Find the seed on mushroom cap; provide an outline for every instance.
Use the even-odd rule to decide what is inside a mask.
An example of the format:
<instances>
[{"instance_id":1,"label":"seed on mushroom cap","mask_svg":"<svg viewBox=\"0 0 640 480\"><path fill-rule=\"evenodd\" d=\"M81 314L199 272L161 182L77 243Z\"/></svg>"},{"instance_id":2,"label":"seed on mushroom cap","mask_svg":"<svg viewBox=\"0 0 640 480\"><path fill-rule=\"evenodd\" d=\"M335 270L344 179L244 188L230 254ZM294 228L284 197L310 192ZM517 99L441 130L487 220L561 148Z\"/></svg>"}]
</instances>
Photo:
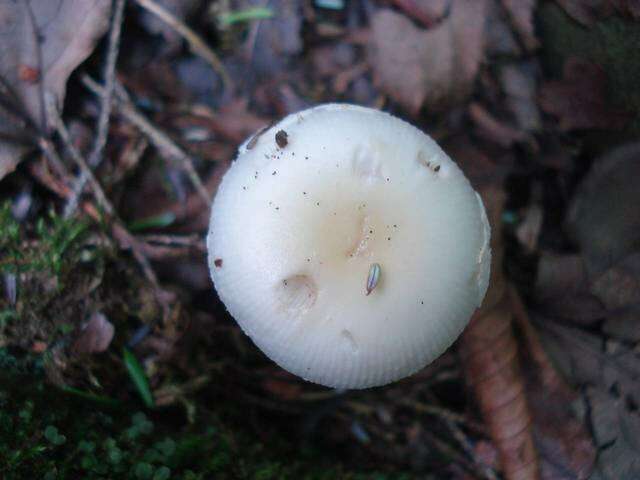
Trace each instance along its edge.
<instances>
[{"instance_id":1,"label":"seed on mushroom cap","mask_svg":"<svg viewBox=\"0 0 640 480\"><path fill-rule=\"evenodd\" d=\"M482 202L458 167L432 139L408 123L380 111L351 105L327 104L290 115L263 133L265 141L242 144L235 162L224 177L213 204L207 242L212 280L223 303L245 332L272 359L287 370L310 381L338 388L364 388L389 383L414 373L443 353L455 340L483 299L489 282L489 227ZM286 132L284 148L278 138L279 132ZM224 268L216 267L215 260L223 258Z\"/></svg>"}]
</instances>

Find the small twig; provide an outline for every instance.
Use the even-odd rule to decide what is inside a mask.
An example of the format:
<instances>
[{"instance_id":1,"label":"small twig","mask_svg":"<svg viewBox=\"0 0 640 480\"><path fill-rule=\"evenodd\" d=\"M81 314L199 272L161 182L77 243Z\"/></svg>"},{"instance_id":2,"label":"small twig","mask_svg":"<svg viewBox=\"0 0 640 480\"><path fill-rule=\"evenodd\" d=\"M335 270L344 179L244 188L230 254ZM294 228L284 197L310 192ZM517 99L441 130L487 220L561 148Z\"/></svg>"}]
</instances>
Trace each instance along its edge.
<instances>
[{"instance_id":1,"label":"small twig","mask_svg":"<svg viewBox=\"0 0 640 480\"><path fill-rule=\"evenodd\" d=\"M73 195L65 207L64 212L64 217L66 218L72 215L76 210L79 198L89 177L88 172L97 167L101 162L104 149L107 140L112 106L112 100L115 83L115 66L119 50L121 30L124 12L125 0L115 0L115 5L110 34L108 50L104 76L104 81L105 85L101 97L100 113L98 118L96 135L92 150L87 161L90 169L86 170L83 169L73 188Z\"/></svg>"},{"instance_id":2,"label":"small twig","mask_svg":"<svg viewBox=\"0 0 640 480\"><path fill-rule=\"evenodd\" d=\"M123 88L116 85L116 106L121 115L135 126L145 135L146 135L163 156L167 157L172 160L178 161L183 167L194 187L208 206L211 200L208 192L194 167L194 160L166 134L156 127L142 114L138 111L126 95ZM102 94L103 88L88 76L84 75L81 80L85 86L94 93L98 95Z\"/></svg>"},{"instance_id":3,"label":"small twig","mask_svg":"<svg viewBox=\"0 0 640 480\"><path fill-rule=\"evenodd\" d=\"M465 416L439 406L428 404L417 401L404 400L404 401L400 402L406 406L414 408L416 411L430 415L433 415L441 418L446 422L451 422L458 423L483 434L486 434L486 429L481 425L471 420Z\"/></svg>"},{"instance_id":4,"label":"small twig","mask_svg":"<svg viewBox=\"0 0 640 480\"><path fill-rule=\"evenodd\" d=\"M231 92L233 88L233 83L224 66L216 54L206 44L199 35L183 22L153 0L136 0L138 4L155 15L172 28L186 40L195 54L200 56L211 65L211 66L220 76L227 92Z\"/></svg>"},{"instance_id":5,"label":"small twig","mask_svg":"<svg viewBox=\"0 0 640 480\"><path fill-rule=\"evenodd\" d=\"M488 480L497 480L497 474L492 468L481 461L477 460L473 447L470 441L462 430L458 427L454 421L445 418L445 423L453 436L467 454L481 470L484 477Z\"/></svg>"},{"instance_id":6,"label":"small twig","mask_svg":"<svg viewBox=\"0 0 640 480\"><path fill-rule=\"evenodd\" d=\"M146 279L152 286L156 298L163 311L163 320L166 321L170 315L170 307L153 269L148 259L144 253L144 249L139 240L128 232L111 208L112 213L110 216L112 220L111 230L120 247L124 249L130 249L135 259L140 266ZM72 177L60 160L56 150L48 139L42 137L39 141L39 145L45 157L52 164L58 164L61 169L60 175L64 180ZM43 175L38 174L38 179L42 180L47 187L67 200L73 195L73 191L64 185L51 184L51 180ZM83 204L82 210L95 221L101 221L103 215L89 202ZM78 153L78 157L87 168L86 163ZM107 200L106 204L110 205Z\"/></svg>"},{"instance_id":7,"label":"small twig","mask_svg":"<svg viewBox=\"0 0 640 480\"><path fill-rule=\"evenodd\" d=\"M150 234L146 235L139 235L138 238L148 243L154 243L159 245L174 246L189 247L201 251L206 251L206 246L203 239L198 235L181 236L173 235L167 235Z\"/></svg>"},{"instance_id":8,"label":"small twig","mask_svg":"<svg viewBox=\"0 0 640 480\"><path fill-rule=\"evenodd\" d=\"M45 103L48 118L53 121L55 129L71 157L77 165L82 175L78 178L84 178L88 179L96 199L101 208L110 216L115 216L115 210L110 202L107 198L101 186L93 174L89 166L73 144L68 131L59 113L55 104L55 98L50 94L45 94ZM72 200L76 195L76 191L72 187Z\"/></svg>"}]
</instances>

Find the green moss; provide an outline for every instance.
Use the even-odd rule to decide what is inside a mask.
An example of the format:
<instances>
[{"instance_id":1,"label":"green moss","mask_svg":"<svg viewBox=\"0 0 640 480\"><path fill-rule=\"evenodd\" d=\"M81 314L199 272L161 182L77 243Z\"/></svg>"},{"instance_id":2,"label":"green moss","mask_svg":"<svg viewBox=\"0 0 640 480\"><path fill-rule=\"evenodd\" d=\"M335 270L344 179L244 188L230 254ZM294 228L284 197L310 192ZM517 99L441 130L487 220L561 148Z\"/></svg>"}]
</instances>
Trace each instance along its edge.
<instances>
[{"instance_id":1,"label":"green moss","mask_svg":"<svg viewBox=\"0 0 640 480\"><path fill-rule=\"evenodd\" d=\"M36 356L14 357L5 349L0 349L0 362L4 367L0 373L0 470L3 480L17 480L39 478L62 480L75 478L150 480L185 479L191 480L215 478L221 480L232 479L279 480L293 479L324 480L334 479L359 480L370 479L401 480L410 478L401 474L361 473L349 471L311 449L296 449L276 437L266 445L225 424L217 415L211 413L194 424L177 427L167 412L137 412L134 405L128 404L107 408L103 404L68 394L42 383L40 366ZM292 460L291 450L298 451Z\"/></svg>"},{"instance_id":2,"label":"green moss","mask_svg":"<svg viewBox=\"0 0 640 480\"><path fill-rule=\"evenodd\" d=\"M52 212L45 218L39 218L35 224L33 233L27 241L27 235L18 222L12 216L10 202L6 202L0 208L0 231L4 232L0 239L0 249L3 253L0 263L0 273L46 272L57 276L61 275L68 262L63 260L78 253L77 248L80 244L87 227L86 223L73 219L65 219Z\"/></svg>"}]
</instances>

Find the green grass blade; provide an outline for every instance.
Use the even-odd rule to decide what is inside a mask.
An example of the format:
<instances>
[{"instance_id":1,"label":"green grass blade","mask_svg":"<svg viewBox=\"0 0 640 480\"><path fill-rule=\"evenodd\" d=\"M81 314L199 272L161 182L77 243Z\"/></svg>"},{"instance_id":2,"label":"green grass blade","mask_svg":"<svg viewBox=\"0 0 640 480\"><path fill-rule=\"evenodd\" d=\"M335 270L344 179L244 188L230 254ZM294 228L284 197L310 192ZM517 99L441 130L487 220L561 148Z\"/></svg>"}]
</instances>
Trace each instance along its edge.
<instances>
[{"instance_id":1,"label":"green grass blade","mask_svg":"<svg viewBox=\"0 0 640 480\"><path fill-rule=\"evenodd\" d=\"M127 369L128 373L145 405L148 408L154 408L154 402L147 377L142 366L132 352L125 348L123 351L123 360Z\"/></svg>"},{"instance_id":2,"label":"green grass blade","mask_svg":"<svg viewBox=\"0 0 640 480\"><path fill-rule=\"evenodd\" d=\"M254 20L273 18L273 12L270 8L262 7L253 7L238 11L226 13L219 16L219 20L222 25L226 26L238 23L246 22Z\"/></svg>"}]
</instances>

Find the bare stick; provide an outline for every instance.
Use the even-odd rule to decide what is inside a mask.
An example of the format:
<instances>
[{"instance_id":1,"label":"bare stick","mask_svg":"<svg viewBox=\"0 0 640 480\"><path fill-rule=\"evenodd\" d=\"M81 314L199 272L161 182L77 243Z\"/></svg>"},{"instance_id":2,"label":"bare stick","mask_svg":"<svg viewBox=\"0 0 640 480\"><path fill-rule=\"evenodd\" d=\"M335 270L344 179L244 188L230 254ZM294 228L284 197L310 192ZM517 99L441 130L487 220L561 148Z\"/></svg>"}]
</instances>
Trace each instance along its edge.
<instances>
[{"instance_id":1,"label":"bare stick","mask_svg":"<svg viewBox=\"0 0 640 480\"><path fill-rule=\"evenodd\" d=\"M194 160L166 134L152 124L144 115L139 112L128 98L124 89L117 88L115 98L117 102L116 105L121 115L139 129L154 145L165 158L177 161L182 165L190 180L196 190L208 206L211 200L210 195L199 176L194 166ZM82 79L83 84L90 90L97 95L101 95L103 88L88 76L84 75Z\"/></svg>"},{"instance_id":2,"label":"bare stick","mask_svg":"<svg viewBox=\"0 0 640 480\"><path fill-rule=\"evenodd\" d=\"M65 147L80 170L81 174L81 178L85 178L89 181L95 197L102 209L110 216L114 216L115 211L112 205L106 196L101 186L95 177L89 166L73 144L70 137L68 130L61 117L55 104L55 98L50 94L45 94L45 105L48 118L53 122L56 130ZM72 200L75 195L75 190L72 189Z\"/></svg>"},{"instance_id":3,"label":"bare stick","mask_svg":"<svg viewBox=\"0 0 640 480\"><path fill-rule=\"evenodd\" d=\"M198 55L208 62L211 66L221 77L227 92L233 90L233 83L224 66L216 54L206 44L199 35L183 22L153 0L136 0L139 5L151 12L176 31L187 41L194 53Z\"/></svg>"},{"instance_id":4,"label":"bare stick","mask_svg":"<svg viewBox=\"0 0 640 480\"><path fill-rule=\"evenodd\" d=\"M121 30L124 12L125 0L115 0L115 6L109 39L109 43L106 63L104 75L105 86L101 96L101 104L97 127L96 135L93 147L88 159L89 170L82 170L73 188L73 194L64 209L64 217L66 218L72 215L75 211L77 207L79 197L88 179L88 174L100 164L102 159L102 154L106 143L109 127L111 113L113 92L115 84L115 67L119 49Z\"/></svg>"}]
</instances>

